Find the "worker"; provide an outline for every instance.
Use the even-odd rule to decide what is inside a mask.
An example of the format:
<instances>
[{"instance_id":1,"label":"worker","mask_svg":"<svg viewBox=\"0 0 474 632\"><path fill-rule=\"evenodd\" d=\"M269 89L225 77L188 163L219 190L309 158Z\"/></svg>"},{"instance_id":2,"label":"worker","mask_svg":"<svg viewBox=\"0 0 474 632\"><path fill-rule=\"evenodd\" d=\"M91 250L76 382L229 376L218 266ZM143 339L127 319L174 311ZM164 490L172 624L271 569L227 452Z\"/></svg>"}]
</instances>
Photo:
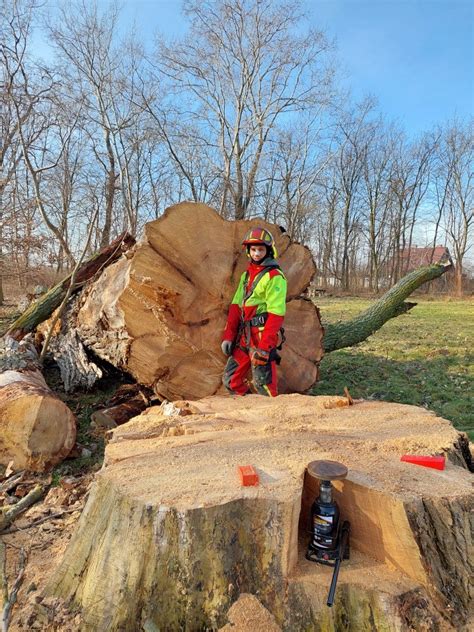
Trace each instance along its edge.
<instances>
[{"instance_id":1,"label":"worker","mask_svg":"<svg viewBox=\"0 0 474 632\"><path fill-rule=\"evenodd\" d=\"M221 348L224 354L229 357L224 371L223 382L229 392L238 395L246 395L252 392L247 377L251 369L253 387L258 394L274 397L278 395L276 366L280 358L277 349L281 347L283 333L282 326L286 309L286 299L287 281L277 262L277 252L273 236L268 230L258 227L250 230L245 236L241 246L246 249L249 262L247 269L242 275L228 312L227 322L223 335Z\"/></svg>"}]
</instances>

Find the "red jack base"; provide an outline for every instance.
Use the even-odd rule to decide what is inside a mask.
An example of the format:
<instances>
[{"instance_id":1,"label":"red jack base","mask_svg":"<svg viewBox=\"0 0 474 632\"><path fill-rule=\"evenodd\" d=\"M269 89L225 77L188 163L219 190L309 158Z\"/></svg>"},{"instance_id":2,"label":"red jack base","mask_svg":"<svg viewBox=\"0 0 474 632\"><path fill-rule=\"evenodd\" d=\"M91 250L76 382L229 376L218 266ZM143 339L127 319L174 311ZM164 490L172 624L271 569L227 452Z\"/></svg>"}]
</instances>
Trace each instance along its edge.
<instances>
[{"instance_id":1,"label":"red jack base","mask_svg":"<svg viewBox=\"0 0 474 632\"><path fill-rule=\"evenodd\" d=\"M402 456L400 460L406 462L423 466L439 470L445 470L445 456L429 456L407 455L407 454Z\"/></svg>"}]
</instances>

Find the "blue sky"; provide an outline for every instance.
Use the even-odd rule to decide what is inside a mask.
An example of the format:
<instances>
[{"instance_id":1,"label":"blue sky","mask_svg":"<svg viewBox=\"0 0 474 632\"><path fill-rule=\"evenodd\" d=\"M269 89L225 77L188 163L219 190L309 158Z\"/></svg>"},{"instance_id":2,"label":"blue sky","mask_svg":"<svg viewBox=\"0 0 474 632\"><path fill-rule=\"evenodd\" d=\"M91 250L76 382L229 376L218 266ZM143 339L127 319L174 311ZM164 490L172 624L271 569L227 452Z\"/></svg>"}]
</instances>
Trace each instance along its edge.
<instances>
[{"instance_id":1,"label":"blue sky","mask_svg":"<svg viewBox=\"0 0 474 632\"><path fill-rule=\"evenodd\" d=\"M336 39L345 86L350 86L356 99L370 93L377 98L380 110L390 118L398 120L412 137L436 124L456 115L463 117L474 114L474 2L470 0L306 0L306 5L312 26L325 30L330 37ZM122 0L124 24L135 20L146 44L151 42L156 29L174 36L183 33L186 27L180 11L180 0Z\"/></svg>"}]
</instances>

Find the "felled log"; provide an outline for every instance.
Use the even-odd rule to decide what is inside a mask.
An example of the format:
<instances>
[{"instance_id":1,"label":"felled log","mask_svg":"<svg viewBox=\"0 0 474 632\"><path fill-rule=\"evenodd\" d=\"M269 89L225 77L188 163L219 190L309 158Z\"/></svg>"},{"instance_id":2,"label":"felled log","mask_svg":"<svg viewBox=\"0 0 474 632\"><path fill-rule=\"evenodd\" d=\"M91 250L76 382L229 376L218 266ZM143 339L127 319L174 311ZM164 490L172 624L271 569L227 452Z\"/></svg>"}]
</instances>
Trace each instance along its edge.
<instances>
[{"instance_id":1,"label":"felled log","mask_svg":"<svg viewBox=\"0 0 474 632\"><path fill-rule=\"evenodd\" d=\"M423 409L399 404L364 402L349 407L347 398L294 395L284 395L275 400L254 396L242 398L212 397L191 404L195 413L182 417L169 417L157 406L113 431L113 437L106 449L104 468L99 473L64 559L50 580L46 593L72 601L82 612L84 630L132 632L137 629L180 631L215 630L227 624L229 608L245 593L254 594L283 630L337 631L346 620L354 630L459 630L466 624L472 595L469 514L473 507L473 491L464 458L467 441L450 423ZM325 607L332 570L304 559L309 536L309 507L316 494L304 473L308 463L320 458L340 461L349 467L348 479L339 482L337 497L343 518L351 521L351 559L342 564L334 608ZM399 461L404 452L446 455L448 466L442 472ZM249 464L255 466L261 482L257 487L241 487L235 468Z\"/></svg>"},{"instance_id":2,"label":"felled log","mask_svg":"<svg viewBox=\"0 0 474 632\"><path fill-rule=\"evenodd\" d=\"M73 413L48 387L39 369L38 357L32 342L26 339L19 343L7 337L3 341L0 358L0 463L7 465L12 459L14 470L24 469L41 472L51 468L67 456L75 443L76 433L76 421Z\"/></svg>"},{"instance_id":3,"label":"felled log","mask_svg":"<svg viewBox=\"0 0 474 632\"><path fill-rule=\"evenodd\" d=\"M34 331L37 325L47 319L61 303L70 285L72 274L68 276L47 292L37 301L32 304L19 318L15 320L7 331L7 335L18 341L22 339L27 333ZM72 292L77 292L88 281L112 262L117 260L123 253L135 244L135 239L127 233L123 233L108 246L95 254L81 265L76 273Z\"/></svg>"},{"instance_id":4,"label":"felled log","mask_svg":"<svg viewBox=\"0 0 474 632\"><path fill-rule=\"evenodd\" d=\"M316 270L310 251L305 247L292 242L275 227L259 220L233 222L222 219L215 211L203 204L181 203L168 209L160 219L145 225L145 241L138 245L130 259L123 258L108 268L90 288L73 324L85 345L113 365L132 374L138 382L151 388L163 399L194 399L217 393L222 387L221 379L225 361L220 345L229 305L241 274L249 261L241 246L242 237L250 227L259 224L270 228L275 236L281 266L288 280L288 300L285 327L286 340L280 371L280 392L304 391L317 380L319 361L322 355L322 330L317 310L311 301L300 298Z\"/></svg>"}]
</instances>

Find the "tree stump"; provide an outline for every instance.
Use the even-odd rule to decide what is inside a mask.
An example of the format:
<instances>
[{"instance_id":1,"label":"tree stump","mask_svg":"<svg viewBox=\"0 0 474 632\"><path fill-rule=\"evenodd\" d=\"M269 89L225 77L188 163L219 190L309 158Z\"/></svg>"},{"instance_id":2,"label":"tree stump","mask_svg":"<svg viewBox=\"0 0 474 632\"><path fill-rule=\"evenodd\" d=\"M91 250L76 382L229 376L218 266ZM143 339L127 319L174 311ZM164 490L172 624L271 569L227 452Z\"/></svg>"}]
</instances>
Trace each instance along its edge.
<instances>
[{"instance_id":1,"label":"tree stump","mask_svg":"<svg viewBox=\"0 0 474 632\"><path fill-rule=\"evenodd\" d=\"M226 625L228 609L246 593L254 595L282 629L294 632L306 630L459 630L466 622L472 597L472 542L468 516L473 507L473 491L464 456L468 440L446 421L425 410L400 404L361 402L349 407L347 398L291 395L271 399L254 395L241 398L213 396L191 404L185 417L163 415L164 407L154 407L113 431L113 438L107 447L103 471L98 474L75 534L47 592L70 600L82 609L85 629L97 632L148 630L216 630ZM351 521L351 559L342 564L334 608L325 607L332 570L304 559L309 537L309 509L316 493L304 468L317 458L339 461L349 468L348 478L336 482L342 517ZM447 468L442 472L399 461L401 454L445 454ZM241 487L236 466L250 464L256 468L261 483L255 487Z\"/></svg>"},{"instance_id":2,"label":"tree stump","mask_svg":"<svg viewBox=\"0 0 474 632\"><path fill-rule=\"evenodd\" d=\"M240 276L249 261L241 245L242 238L251 226L262 225L273 232L279 254L279 262L288 281L287 315L284 323L286 338L279 375L279 392L304 392L317 381L319 362L322 356L322 330L318 311L312 302L301 297L313 277L315 267L310 251L305 247L292 242L277 227L258 220L233 222L222 219L216 211L203 204L181 203L166 210L161 218L145 226L145 238L132 255L110 266L82 297L83 303L72 326L76 328L85 345L113 365L132 374L139 383L153 388L157 395L168 400L183 399L197 399L214 394L222 388L221 377L226 360L221 351L220 344L229 306Z\"/></svg>"}]
</instances>

